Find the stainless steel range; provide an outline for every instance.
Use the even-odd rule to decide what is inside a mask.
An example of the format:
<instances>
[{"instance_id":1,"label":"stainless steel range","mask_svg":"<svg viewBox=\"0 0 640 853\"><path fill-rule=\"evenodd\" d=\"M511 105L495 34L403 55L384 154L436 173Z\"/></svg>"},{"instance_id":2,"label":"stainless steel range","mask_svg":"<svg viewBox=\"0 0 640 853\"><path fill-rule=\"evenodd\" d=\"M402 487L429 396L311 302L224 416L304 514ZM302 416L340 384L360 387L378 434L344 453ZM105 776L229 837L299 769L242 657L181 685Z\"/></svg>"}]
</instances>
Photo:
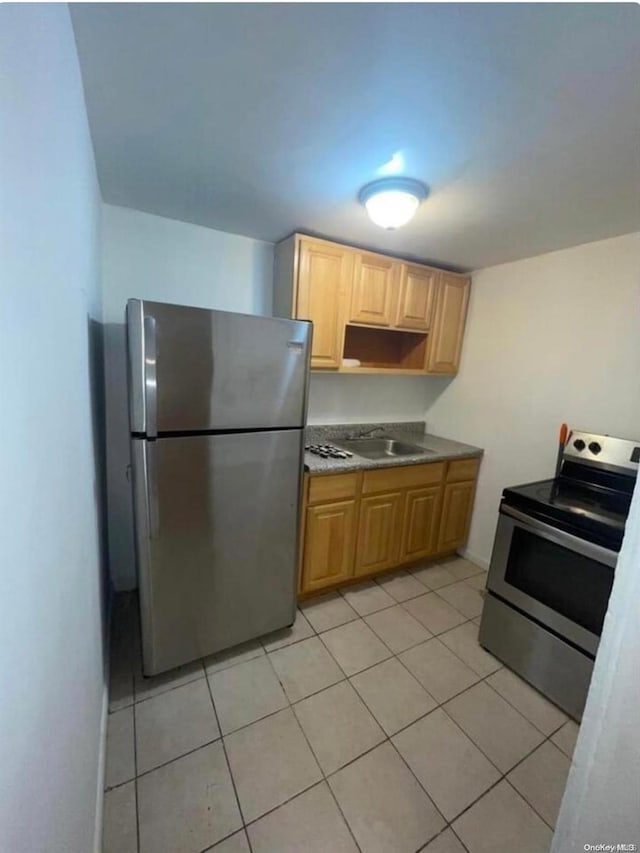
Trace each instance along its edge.
<instances>
[{"instance_id":1,"label":"stainless steel range","mask_svg":"<svg viewBox=\"0 0 640 853\"><path fill-rule=\"evenodd\" d=\"M561 452L558 477L503 490L479 635L479 643L575 718L581 718L614 577L615 568L640 460L640 443L577 431L571 432Z\"/></svg>"}]
</instances>

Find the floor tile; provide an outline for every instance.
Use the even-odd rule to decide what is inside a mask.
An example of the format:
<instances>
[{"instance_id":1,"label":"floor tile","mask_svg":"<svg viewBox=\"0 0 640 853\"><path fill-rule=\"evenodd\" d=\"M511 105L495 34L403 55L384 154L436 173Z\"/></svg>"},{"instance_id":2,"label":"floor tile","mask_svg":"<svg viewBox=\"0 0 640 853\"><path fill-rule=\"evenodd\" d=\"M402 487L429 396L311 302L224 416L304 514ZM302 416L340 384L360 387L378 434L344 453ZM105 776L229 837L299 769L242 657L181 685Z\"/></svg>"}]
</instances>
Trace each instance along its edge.
<instances>
[{"instance_id":1,"label":"floor tile","mask_svg":"<svg viewBox=\"0 0 640 853\"><path fill-rule=\"evenodd\" d=\"M323 689L343 679L344 674L318 638L314 637L278 650L270 654L271 661L290 701L295 702L313 693Z\"/></svg>"},{"instance_id":2,"label":"floor tile","mask_svg":"<svg viewBox=\"0 0 640 853\"><path fill-rule=\"evenodd\" d=\"M137 704L135 710L136 734L137 768L139 774L172 760L216 739L220 735L206 680L200 679Z\"/></svg>"},{"instance_id":3,"label":"floor tile","mask_svg":"<svg viewBox=\"0 0 640 853\"><path fill-rule=\"evenodd\" d=\"M385 576L377 580L378 585L383 589L396 601L401 602L418 596L424 593L424 586L414 577L406 571L396 573Z\"/></svg>"},{"instance_id":4,"label":"floor tile","mask_svg":"<svg viewBox=\"0 0 640 853\"><path fill-rule=\"evenodd\" d=\"M358 615L348 603L344 597L335 592L305 601L301 607L307 619L315 631L319 633L357 619Z\"/></svg>"},{"instance_id":5,"label":"floor tile","mask_svg":"<svg viewBox=\"0 0 640 853\"><path fill-rule=\"evenodd\" d=\"M110 714L107 721L105 787L109 788L117 786L134 778L136 774L135 767L133 706Z\"/></svg>"},{"instance_id":6,"label":"floor tile","mask_svg":"<svg viewBox=\"0 0 640 853\"><path fill-rule=\"evenodd\" d=\"M284 628L263 637L262 640L265 650L268 652L285 647L304 639L313 636L315 632L302 612L299 609L296 613L296 618L293 626L289 628Z\"/></svg>"},{"instance_id":7,"label":"floor tile","mask_svg":"<svg viewBox=\"0 0 640 853\"><path fill-rule=\"evenodd\" d=\"M259 820L248 827L253 853L327 853L359 853L357 848L341 814L326 784L322 782Z\"/></svg>"},{"instance_id":8,"label":"floor tile","mask_svg":"<svg viewBox=\"0 0 640 853\"><path fill-rule=\"evenodd\" d=\"M360 620L331 630L322 635L322 640L345 673L349 676L392 656L390 652L364 621Z\"/></svg>"},{"instance_id":9,"label":"floor tile","mask_svg":"<svg viewBox=\"0 0 640 853\"><path fill-rule=\"evenodd\" d=\"M291 709L286 709L224 737L230 764L245 821L249 823L322 779L322 774L299 725Z\"/></svg>"},{"instance_id":10,"label":"floor tile","mask_svg":"<svg viewBox=\"0 0 640 853\"><path fill-rule=\"evenodd\" d=\"M551 738L554 744L560 748L569 758L572 758L579 731L579 726L574 720L568 720Z\"/></svg>"},{"instance_id":11,"label":"floor tile","mask_svg":"<svg viewBox=\"0 0 640 853\"><path fill-rule=\"evenodd\" d=\"M467 622L449 631L439 635L438 639L443 643L469 666L475 672L482 677L486 677L501 668L502 663L482 648L478 642L478 626L471 622Z\"/></svg>"},{"instance_id":12,"label":"floor tile","mask_svg":"<svg viewBox=\"0 0 640 853\"><path fill-rule=\"evenodd\" d=\"M464 624L438 635L438 639L449 649L460 658L475 672L484 678L502 667L502 662L484 650L478 641L478 626L473 622L465 622Z\"/></svg>"},{"instance_id":13,"label":"floor tile","mask_svg":"<svg viewBox=\"0 0 640 853\"><path fill-rule=\"evenodd\" d=\"M114 712L122 709L134 703L134 683L132 662L126 657L117 657L112 653L110 660L109 691L109 711Z\"/></svg>"},{"instance_id":14,"label":"floor tile","mask_svg":"<svg viewBox=\"0 0 640 853\"><path fill-rule=\"evenodd\" d=\"M140 840L140 853L198 853L242 827L242 822L224 754L223 745L219 742L199 749L137 779Z\"/></svg>"},{"instance_id":15,"label":"floor tile","mask_svg":"<svg viewBox=\"0 0 640 853\"><path fill-rule=\"evenodd\" d=\"M238 832L211 848L207 853L251 853L244 829Z\"/></svg>"},{"instance_id":16,"label":"floor tile","mask_svg":"<svg viewBox=\"0 0 640 853\"><path fill-rule=\"evenodd\" d=\"M455 821L452 827L470 853L548 853L553 833L506 781L502 781Z\"/></svg>"},{"instance_id":17,"label":"floor tile","mask_svg":"<svg viewBox=\"0 0 640 853\"><path fill-rule=\"evenodd\" d=\"M568 718L563 712L536 690L509 669L503 668L487 678L487 682L524 716L546 735L550 735L564 723Z\"/></svg>"},{"instance_id":18,"label":"floor tile","mask_svg":"<svg viewBox=\"0 0 640 853\"><path fill-rule=\"evenodd\" d=\"M479 683L445 704L444 709L498 768L505 773L544 740L544 735L530 723L486 683Z\"/></svg>"},{"instance_id":19,"label":"floor tile","mask_svg":"<svg viewBox=\"0 0 640 853\"><path fill-rule=\"evenodd\" d=\"M365 621L388 647L396 654L422 642L430 638L431 633L399 604L365 617Z\"/></svg>"},{"instance_id":20,"label":"floor tile","mask_svg":"<svg viewBox=\"0 0 640 853\"><path fill-rule=\"evenodd\" d=\"M298 703L293 710L325 775L332 773L384 740L385 734L349 682L345 681L335 685Z\"/></svg>"},{"instance_id":21,"label":"floor tile","mask_svg":"<svg viewBox=\"0 0 640 853\"><path fill-rule=\"evenodd\" d=\"M333 775L328 781L344 815L363 853L413 853L439 832L444 826L444 820L389 742L383 744Z\"/></svg>"},{"instance_id":22,"label":"floor tile","mask_svg":"<svg viewBox=\"0 0 640 853\"><path fill-rule=\"evenodd\" d=\"M434 590L439 588L456 582L457 578L442 566L436 564L411 570L412 575L420 581L425 586L429 589Z\"/></svg>"},{"instance_id":23,"label":"floor tile","mask_svg":"<svg viewBox=\"0 0 640 853\"><path fill-rule=\"evenodd\" d=\"M515 768L508 776L509 781L544 820L551 826L555 826L571 763L570 759L554 745L547 741Z\"/></svg>"},{"instance_id":24,"label":"floor tile","mask_svg":"<svg viewBox=\"0 0 640 853\"><path fill-rule=\"evenodd\" d=\"M441 709L437 709L391 739L440 811L449 821L459 814L501 777L499 772L472 742Z\"/></svg>"},{"instance_id":25,"label":"floor tile","mask_svg":"<svg viewBox=\"0 0 640 853\"><path fill-rule=\"evenodd\" d=\"M472 588L469 584L464 581L459 581L454 584L442 588L436 593L465 616L470 619L479 616L482 612L484 601L478 590Z\"/></svg>"},{"instance_id":26,"label":"floor tile","mask_svg":"<svg viewBox=\"0 0 640 853\"><path fill-rule=\"evenodd\" d=\"M135 782L133 781L106 792L104 798L102 853L138 853L137 838L135 790Z\"/></svg>"},{"instance_id":27,"label":"floor tile","mask_svg":"<svg viewBox=\"0 0 640 853\"><path fill-rule=\"evenodd\" d=\"M445 568L458 579L461 580L476 574L485 573L485 569L461 557L454 556L448 559L440 560L439 564Z\"/></svg>"},{"instance_id":28,"label":"floor tile","mask_svg":"<svg viewBox=\"0 0 640 853\"><path fill-rule=\"evenodd\" d=\"M478 681L479 677L438 640L434 638L399 655L400 659L413 674L427 691L439 702L446 701Z\"/></svg>"},{"instance_id":29,"label":"floor tile","mask_svg":"<svg viewBox=\"0 0 640 853\"><path fill-rule=\"evenodd\" d=\"M466 853L465 849L460 842L451 829L447 829L423 849L422 853Z\"/></svg>"},{"instance_id":30,"label":"floor tile","mask_svg":"<svg viewBox=\"0 0 640 853\"><path fill-rule=\"evenodd\" d=\"M364 616L394 604L395 600L378 585L373 580L347 587L342 590L342 594L347 602L359 615Z\"/></svg>"},{"instance_id":31,"label":"floor tile","mask_svg":"<svg viewBox=\"0 0 640 853\"><path fill-rule=\"evenodd\" d=\"M390 736L433 709L436 705L435 701L396 658L383 662L363 672L352 677L351 682L386 733Z\"/></svg>"},{"instance_id":32,"label":"floor tile","mask_svg":"<svg viewBox=\"0 0 640 853\"><path fill-rule=\"evenodd\" d=\"M466 617L437 595L437 593L433 592L405 602L401 605L433 634L438 634L448 630L466 621Z\"/></svg>"},{"instance_id":33,"label":"floor tile","mask_svg":"<svg viewBox=\"0 0 640 853\"><path fill-rule=\"evenodd\" d=\"M465 578L465 583L466 583L473 588L478 591L482 591L486 589L487 579L487 572L482 572L482 573Z\"/></svg>"},{"instance_id":34,"label":"floor tile","mask_svg":"<svg viewBox=\"0 0 640 853\"><path fill-rule=\"evenodd\" d=\"M158 675L146 678L142 674L140 666L135 670L135 696L136 702L147 699L204 677L205 672L202 661L196 661Z\"/></svg>"},{"instance_id":35,"label":"floor tile","mask_svg":"<svg viewBox=\"0 0 640 853\"><path fill-rule=\"evenodd\" d=\"M268 657L265 655L208 676L221 729L224 735L288 706L288 701Z\"/></svg>"},{"instance_id":36,"label":"floor tile","mask_svg":"<svg viewBox=\"0 0 640 853\"><path fill-rule=\"evenodd\" d=\"M256 658L265 655L264 648L259 640L252 640L219 652L219 653L205 658L204 663L207 674L212 674Z\"/></svg>"}]
</instances>

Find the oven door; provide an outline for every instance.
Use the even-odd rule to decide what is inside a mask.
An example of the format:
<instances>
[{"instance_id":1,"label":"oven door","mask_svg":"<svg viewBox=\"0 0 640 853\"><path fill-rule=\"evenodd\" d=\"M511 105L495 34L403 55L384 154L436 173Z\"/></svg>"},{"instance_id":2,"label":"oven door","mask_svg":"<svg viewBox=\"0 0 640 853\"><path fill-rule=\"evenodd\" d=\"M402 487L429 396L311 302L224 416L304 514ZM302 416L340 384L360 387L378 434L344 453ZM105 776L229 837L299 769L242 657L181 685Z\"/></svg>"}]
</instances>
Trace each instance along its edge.
<instances>
[{"instance_id":1,"label":"oven door","mask_svg":"<svg viewBox=\"0 0 640 853\"><path fill-rule=\"evenodd\" d=\"M589 654L595 656L613 582L617 553L556 528L504 504L501 508L487 584L490 591Z\"/></svg>"}]
</instances>

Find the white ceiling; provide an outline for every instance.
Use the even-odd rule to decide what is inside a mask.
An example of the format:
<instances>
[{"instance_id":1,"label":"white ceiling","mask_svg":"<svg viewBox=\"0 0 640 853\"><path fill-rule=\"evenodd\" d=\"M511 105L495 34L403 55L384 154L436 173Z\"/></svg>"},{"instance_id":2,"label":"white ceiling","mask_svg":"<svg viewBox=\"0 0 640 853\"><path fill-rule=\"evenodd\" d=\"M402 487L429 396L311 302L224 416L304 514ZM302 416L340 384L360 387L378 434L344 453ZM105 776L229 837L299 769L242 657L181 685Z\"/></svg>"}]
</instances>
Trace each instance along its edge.
<instances>
[{"instance_id":1,"label":"white ceiling","mask_svg":"<svg viewBox=\"0 0 640 853\"><path fill-rule=\"evenodd\" d=\"M477 268L640 229L640 6L629 4L71 4L103 199L107 202L274 242L299 229L462 268ZM432 192L411 225L388 233L371 224L355 197L361 185L383 174L382 166L398 151L403 161L402 173L428 183Z\"/></svg>"}]
</instances>

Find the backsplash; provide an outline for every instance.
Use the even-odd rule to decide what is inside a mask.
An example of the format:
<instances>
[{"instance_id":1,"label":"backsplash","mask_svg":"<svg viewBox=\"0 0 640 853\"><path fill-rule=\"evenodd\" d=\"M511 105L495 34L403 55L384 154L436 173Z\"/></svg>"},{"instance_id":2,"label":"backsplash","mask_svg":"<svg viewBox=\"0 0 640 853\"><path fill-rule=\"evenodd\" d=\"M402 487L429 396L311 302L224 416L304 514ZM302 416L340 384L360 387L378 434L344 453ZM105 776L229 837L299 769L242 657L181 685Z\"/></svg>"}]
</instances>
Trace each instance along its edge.
<instances>
[{"instance_id":1,"label":"backsplash","mask_svg":"<svg viewBox=\"0 0 640 853\"><path fill-rule=\"evenodd\" d=\"M305 441L312 444L328 442L333 439L343 439L353 437L358 437L363 433L378 428L384 429L385 432L396 433L411 433L422 435L426 432L426 421L405 421L403 422L386 422L307 425L305 432Z\"/></svg>"}]
</instances>

